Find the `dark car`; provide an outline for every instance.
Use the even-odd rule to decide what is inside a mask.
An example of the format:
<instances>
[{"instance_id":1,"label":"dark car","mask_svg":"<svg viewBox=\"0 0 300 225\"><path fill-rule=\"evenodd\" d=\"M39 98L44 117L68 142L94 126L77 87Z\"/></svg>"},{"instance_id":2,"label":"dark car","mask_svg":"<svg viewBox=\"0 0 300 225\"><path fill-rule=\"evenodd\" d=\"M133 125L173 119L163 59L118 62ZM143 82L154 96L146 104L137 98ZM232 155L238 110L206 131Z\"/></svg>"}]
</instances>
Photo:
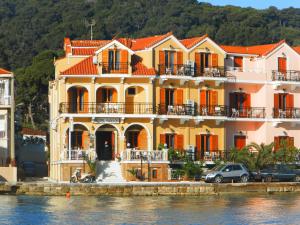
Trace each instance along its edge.
<instances>
[{"instance_id":1,"label":"dark car","mask_svg":"<svg viewBox=\"0 0 300 225\"><path fill-rule=\"evenodd\" d=\"M237 163L228 163L226 164L217 166L211 170L204 173L202 177L205 181L206 182L212 182L219 183L229 181L229 182L233 181L237 181L245 183L248 182L250 175L247 169L243 164Z\"/></svg>"},{"instance_id":2,"label":"dark car","mask_svg":"<svg viewBox=\"0 0 300 225\"><path fill-rule=\"evenodd\" d=\"M267 166L263 169L257 172L252 172L252 174L253 178L257 181L264 181L268 182L277 181L293 181L300 182L300 170L292 166L294 165L277 164L273 164L275 165L269 165Z\"/></svg>"}]
</instances>

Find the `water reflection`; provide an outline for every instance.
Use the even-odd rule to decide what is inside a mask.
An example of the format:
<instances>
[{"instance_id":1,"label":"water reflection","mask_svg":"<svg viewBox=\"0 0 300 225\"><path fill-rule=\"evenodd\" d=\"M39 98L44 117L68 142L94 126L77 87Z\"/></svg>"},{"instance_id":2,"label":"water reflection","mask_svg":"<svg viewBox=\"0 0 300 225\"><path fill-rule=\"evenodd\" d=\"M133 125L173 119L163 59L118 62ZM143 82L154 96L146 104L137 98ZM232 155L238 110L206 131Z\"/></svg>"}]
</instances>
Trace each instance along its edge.
<instances>
[{"instance_id":1,"label":"water reflection","mask_svg":"<svg viewBox=\"0 0 300 225\"><path fill-rule=\"evenodd\" d=\"M260 195L253 195L246 195L203 196L199 197L96 197L72 197L68 199L64 197L40 197L18 196L0 196L1 207L0 208L0 224L300 224L300 216L299 212L300 204L300 195L292 194Z\"/></svg>"}]
</instances>

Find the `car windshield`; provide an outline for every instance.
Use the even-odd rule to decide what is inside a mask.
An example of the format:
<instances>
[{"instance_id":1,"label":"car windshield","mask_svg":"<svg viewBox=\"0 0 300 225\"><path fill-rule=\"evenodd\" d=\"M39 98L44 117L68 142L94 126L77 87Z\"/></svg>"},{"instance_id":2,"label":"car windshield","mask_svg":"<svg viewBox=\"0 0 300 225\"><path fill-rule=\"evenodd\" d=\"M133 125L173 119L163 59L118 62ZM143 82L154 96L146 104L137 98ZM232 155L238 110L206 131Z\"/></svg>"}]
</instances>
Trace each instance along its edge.
<instances>
[{"instance_id":1,"label":"car windshield","mask_svg":"<svg viewBox=\"0 0 300 225\"><path fill-rule=\"evenodd\" d=\"M213 171L217 171L221 170L224 166L225 165L217 165L219 166L215 166L212 170Z\"/></svg>"}]
</instances>

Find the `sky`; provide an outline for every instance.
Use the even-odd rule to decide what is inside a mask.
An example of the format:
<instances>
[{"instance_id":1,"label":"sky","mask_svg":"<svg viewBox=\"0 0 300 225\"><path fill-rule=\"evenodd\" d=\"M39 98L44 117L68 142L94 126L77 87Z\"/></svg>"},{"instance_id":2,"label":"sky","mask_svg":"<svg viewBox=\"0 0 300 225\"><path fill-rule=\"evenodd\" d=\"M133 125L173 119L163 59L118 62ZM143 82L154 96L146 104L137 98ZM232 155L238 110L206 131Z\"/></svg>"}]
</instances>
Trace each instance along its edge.
<instances>
[{"instance_id":1,"label":"sky","mask_svg":"<svg viewBox=\"0 0 300 225\"><path fill-rule=\"evenodd\" d=\"M213 5L217 5L221 6L228 5L233 5L243 7L251 7L259 9L263 9L267 8L271 6L274 6L280 9L285 8L293 7L296 8L300 8L300 0L197 0L200 2L207 2L212 4Z\"/></svg>"}]
</instances>

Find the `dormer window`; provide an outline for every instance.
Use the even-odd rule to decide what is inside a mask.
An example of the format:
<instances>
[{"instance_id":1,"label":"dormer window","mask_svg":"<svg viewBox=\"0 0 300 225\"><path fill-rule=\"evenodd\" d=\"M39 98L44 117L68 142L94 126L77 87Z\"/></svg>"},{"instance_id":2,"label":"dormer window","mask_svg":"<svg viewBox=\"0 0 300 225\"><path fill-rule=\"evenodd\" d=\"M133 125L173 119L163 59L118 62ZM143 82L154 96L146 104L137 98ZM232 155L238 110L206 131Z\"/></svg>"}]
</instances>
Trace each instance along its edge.
<instances>
[{"instance_id":1,"label":"dormer window","mask_svg":"<svg viewBox=\"0 0 300 225\"><path fill-rule=\"evenodd\" d=\"M112 70L119 70L120 66L120 50L119 50L113 49L115 50L109 50L109 68Z\"/></svg>"}]
</instances>

